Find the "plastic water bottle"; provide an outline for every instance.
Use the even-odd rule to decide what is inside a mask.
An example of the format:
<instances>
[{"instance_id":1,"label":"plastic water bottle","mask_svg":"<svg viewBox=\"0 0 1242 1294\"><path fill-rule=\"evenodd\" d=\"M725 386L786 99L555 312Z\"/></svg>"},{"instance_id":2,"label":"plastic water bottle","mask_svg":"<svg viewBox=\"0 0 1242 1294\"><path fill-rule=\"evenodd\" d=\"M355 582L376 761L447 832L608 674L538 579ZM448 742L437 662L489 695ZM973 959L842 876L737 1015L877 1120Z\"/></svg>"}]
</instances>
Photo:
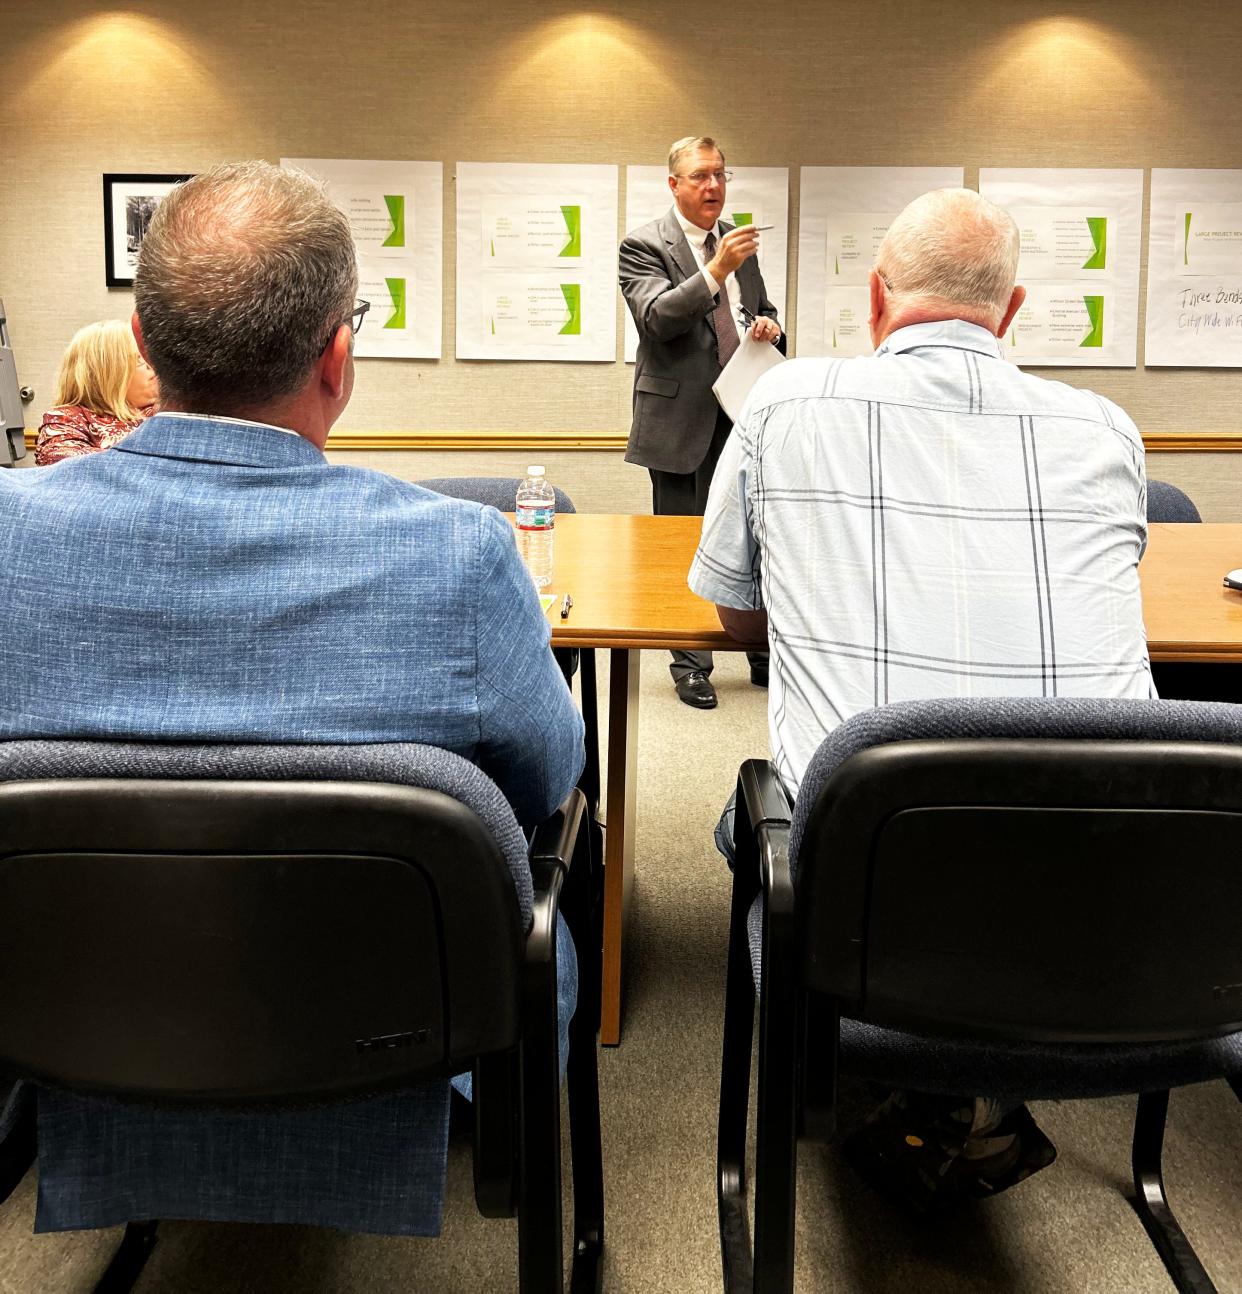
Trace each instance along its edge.
<instances>
[{"instance_id":1,"label":"plastic water bottle","mask_svg":"<svg viewBox=\"0 0 1242 1294\"><path fill-rule=\"evenodd\" d=\"M546 480L543 465L528 466L528 475L519 487L516 496L516 516L518 549L536 587L541 589L551 583L553 568L553 537L555 518L555 496L552 485Z\"/></svg>"}]
</instances>

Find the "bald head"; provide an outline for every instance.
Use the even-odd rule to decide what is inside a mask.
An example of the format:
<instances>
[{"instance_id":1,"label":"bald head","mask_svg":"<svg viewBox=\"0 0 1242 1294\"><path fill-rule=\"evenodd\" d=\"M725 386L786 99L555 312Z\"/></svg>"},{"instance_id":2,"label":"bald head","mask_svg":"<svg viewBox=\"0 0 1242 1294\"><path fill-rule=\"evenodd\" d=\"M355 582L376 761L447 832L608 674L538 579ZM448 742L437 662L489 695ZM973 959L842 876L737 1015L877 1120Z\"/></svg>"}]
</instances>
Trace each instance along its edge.
<instances>
[{"instance_id":1,"label":"bald head","mask_svg":"<svg viewBox=\"0 0 1242 1294\"><path fill-rule=\"evenodd\" d=\"M1004 332L1014 308L1015 282L1019 251L1019 230L1010 214L969 189L944 189L926 193L909 204L892 223L877 254L875 270L884 285L887 310L894 320L887 331L910 322L956 318L977 323L996 333Z\"/></svg>"}]
</instances>

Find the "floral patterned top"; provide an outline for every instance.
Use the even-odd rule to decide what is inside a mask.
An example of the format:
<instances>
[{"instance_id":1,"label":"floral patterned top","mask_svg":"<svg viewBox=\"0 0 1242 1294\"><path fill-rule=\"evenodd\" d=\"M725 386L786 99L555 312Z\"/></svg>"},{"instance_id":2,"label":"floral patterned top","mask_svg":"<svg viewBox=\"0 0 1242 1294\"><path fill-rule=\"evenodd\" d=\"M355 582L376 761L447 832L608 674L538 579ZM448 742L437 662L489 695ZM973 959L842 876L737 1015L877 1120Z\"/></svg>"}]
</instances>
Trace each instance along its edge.
<instances>
[{"instance_id":1,"label":"floral patterned top","mask_svg":"<svg viewBox=\"0 0 1242 1294\"><path fill-rule=\"evenodd\" d=\"M36 443L35 462L37 466L50 465L69 458L84 456L113 446L132 431L156 409L154 405L143 411L143 417L133 421L122 420L110 414L98 413L79 405L65 405L50 409L45 413Z\"/></svg>"}]
</instances>

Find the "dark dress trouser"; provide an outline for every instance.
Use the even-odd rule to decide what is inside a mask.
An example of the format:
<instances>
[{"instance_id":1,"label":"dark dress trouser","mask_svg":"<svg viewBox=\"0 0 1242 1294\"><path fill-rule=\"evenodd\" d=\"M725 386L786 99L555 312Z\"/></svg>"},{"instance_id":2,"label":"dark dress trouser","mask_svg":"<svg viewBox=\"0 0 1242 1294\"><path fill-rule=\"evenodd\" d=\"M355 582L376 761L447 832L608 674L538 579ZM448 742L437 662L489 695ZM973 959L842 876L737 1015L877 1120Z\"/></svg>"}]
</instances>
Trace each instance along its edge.
<instances>
[{"instance_id":1,"label":"dark dress trouser","mask_svg":"<svg viewBox=\"0 0 1242 1294\"><path fill-rule=\"evenodd\" d=\"M649 468L653 492L653 514L658 515L704 515L712 479L718 461L733 425L723 410L718 410L716 423L707 453L695 471L690 473L672 473ZM710 675L713 668L713 653L709 650L684 651L674 649L670 669L674 682L693 670ZM767 662L767 652L747 652L751 665Z\"/></svg>"}]
</instances>

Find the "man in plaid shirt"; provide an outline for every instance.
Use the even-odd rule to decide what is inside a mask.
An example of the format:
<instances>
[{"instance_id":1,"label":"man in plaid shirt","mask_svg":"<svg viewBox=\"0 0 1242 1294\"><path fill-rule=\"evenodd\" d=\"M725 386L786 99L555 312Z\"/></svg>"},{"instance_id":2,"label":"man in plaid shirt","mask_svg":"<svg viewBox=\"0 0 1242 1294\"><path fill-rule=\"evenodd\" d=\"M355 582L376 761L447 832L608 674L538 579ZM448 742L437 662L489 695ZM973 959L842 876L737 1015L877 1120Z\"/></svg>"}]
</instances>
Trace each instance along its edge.
<instances>
[{"instance_id":1,"label":"man in plaid shirt","mask_svg":"<svg viewBox=\"0 0 1242 1294\"><path fill-rule=\"evenodd\" d=\"M717 464L689 585L718 606L725 629L743 641L768 641L771 654L769 727L774 762L791 798L824 735L854 713L893 701L952 696L1153 697L1137 568L1146 543L1144 448L1132 420L1100 395L1023 373L1004 357L1002 339L1026 296L1016 279L1020 234L1011 216L970 190L941 190L911 202L890 227L870 275L872 358L796 360L779 366L758 381ZM891 1125L901 1146L911 1120L951 1124L953 1152L978 1172L946 1175L968 1193L992 1194L1050 1160L1054 1152L1023 1109L1002 1114L983 1097L947 1113L910 1094L896 1094L872 1138ZM940 1206L918 1184L947 1179L940 1165L893 1168L882 1144L866 1150L887 1186L923 1211ZM732 846L729 811L717 836L726 854Z\"/></svg>"}]
</instances>

